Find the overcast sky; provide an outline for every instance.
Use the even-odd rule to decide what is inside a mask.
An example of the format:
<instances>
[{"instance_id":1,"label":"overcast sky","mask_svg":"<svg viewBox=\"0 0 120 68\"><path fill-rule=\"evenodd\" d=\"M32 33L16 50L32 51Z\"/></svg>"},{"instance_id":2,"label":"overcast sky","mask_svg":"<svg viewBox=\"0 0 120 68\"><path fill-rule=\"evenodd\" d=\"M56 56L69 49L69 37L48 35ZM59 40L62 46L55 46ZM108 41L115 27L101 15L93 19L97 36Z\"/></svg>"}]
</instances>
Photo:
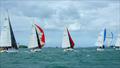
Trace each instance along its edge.
<instances>
[{"instance_id":1,"label":"overcast sky","mask_svg":"<svg viewBox=\"0 0 120 68\"><path fill-rule=\"evenodd\" d=\"M29 41L31 29L31 24L34 22L38 23L44 30L45 31L46 39L46 46L52 47L50 46L56 46L60 47L62 43L63 30L65 26L67 26L69 30L74 41L75 41L76 47L81 46L85 46L83 47L90 46L96 46L94 45L97 39L98 33L102 31L105 27L107 29L108 33L111 32L115 33L114 34L114 37L117 37L117 34L120 33L120 0L79 0L65 0L67 1L61 0L62 1L54 0L13 0L0 0L0 26L2 25L4 18L6 15L6 9L8 9L11 20L12 25L15 35L16 39L18 43L27 45Z\"/></svg>"}]
</instances>

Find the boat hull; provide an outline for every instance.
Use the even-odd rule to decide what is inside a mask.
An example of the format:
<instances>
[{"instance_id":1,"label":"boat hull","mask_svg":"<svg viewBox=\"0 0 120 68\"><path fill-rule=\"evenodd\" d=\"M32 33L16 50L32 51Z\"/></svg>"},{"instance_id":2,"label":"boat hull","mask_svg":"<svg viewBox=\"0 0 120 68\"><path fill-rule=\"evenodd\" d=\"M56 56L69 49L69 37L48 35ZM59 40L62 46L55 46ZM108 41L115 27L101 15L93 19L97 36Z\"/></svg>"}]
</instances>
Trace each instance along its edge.
<instances>
[{"instance_id":1,"label":"boat hull","mask_svg":"<svg viewBox=\"0 0 120 68\"><path fill-rule=\"evenodd\" d=\"M42 50L40 49L32 49L29 51L34 52L40 52Z\"/></svg>"},{"instance_id":2,"label":"boat hull","mask_svg":"<svg viewBox=\"0 0 120 68\"><path fill-rule=\"evenodd\" d=\"M115 50L120 50L120 48L115 48Z\"/></svg>"},{"instance_id":3,"label":"boat hull","mask_svg":"<svg viewBox=\"0 0 120 68\"><path fill-rule=\"evenodd\" d=\"M104 51L104 49L102 48L97 48L97 51Z\"/></svg>"},{"instance_id":4,"label":"boat hull","mask_svg":"<svg viewBox=\"0 0 120 68\"><path fill-rule=\"evenodd\" d=\"M1 50L0 53L6 52L6 50Z\"/></svg>"},{"instance_id":5,"label":"boat hull","mask_svg":"<svg viewBox=\"0 0 120 68\"><path fill-rule=\"evenodd\" d=\"M9 49L7 50L1 50L0 53L5 53L3 52L11 53L15 53L19 51L15 49Z\"/></svg>"},{"instance_id":6,"label":"boat hull","mask_svg":"<svg viewBox=\"0 0 120 68\"><path fill-rule=\"evenodd\" d=\"M73 51L75 50L71 48L67 48L69 49L64 49L64 52Z\"/></svg>"}]
</instances>

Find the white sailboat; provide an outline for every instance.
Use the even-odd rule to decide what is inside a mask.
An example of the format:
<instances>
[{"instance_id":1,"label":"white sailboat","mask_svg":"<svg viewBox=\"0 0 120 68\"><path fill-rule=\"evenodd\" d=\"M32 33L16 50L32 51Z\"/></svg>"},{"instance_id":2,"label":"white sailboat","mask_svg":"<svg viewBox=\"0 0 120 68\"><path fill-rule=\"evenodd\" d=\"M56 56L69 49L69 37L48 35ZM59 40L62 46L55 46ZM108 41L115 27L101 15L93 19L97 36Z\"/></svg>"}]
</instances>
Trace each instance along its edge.
<instances>
[{"instance_id":1,"label":"white sailboat","mask_svg":"<svg viewBox=\"0 0 120 68\"><path fill-rule=\"evenodd\" d=\"M73 51L74 45L74 41L73 41L71 36L70 35L69 31L66 27L64 30L64 31L62 43L62 48L64 48L64 51Z\"/></svg>"},{"instance_id":2,"label":"white sailboat","mask_svg":"<svg viewBox=\"0 0 120 68\"><path fill-rule=\"evenodd\" d=\"M102 31L98 36L97 45L98 46L97 51L103 51L105 47L106 34L106 30L105 28L103 33Z\"/></svg>"},{"instance_id":3,"label":"white sailboat","mask_svg":"<svg viewBox=\"0 0 120 68\"><path fill-rule=\"evenodd\" d=\"M0 41L0 52L17 52L18 50L17 43L16 42L12 28L10 18L8 14L8 17L4 19L4 20L3 24L1 28Z\"/></svg>"},{"instance_id":4,"label":"white sailboat","mask_svg":"<svg viewBox=\"0 0 120 68\"><path fill-rule=\"evenodd\" d=\"M41 29L38 25L34 24L32 26L32 31L29 44L28 48L31 49L31 52L36 52L41 51L41 49L44 45L45 44L45 40L44 31L43 32L42 27Z\"/></svg>"},{"instance_id":5,"label":"white sailboat","mask_svg":"<svg viewBox=\"0 0 120 68\"><path fill-rule=\"evenodd\" d=\"M119 34L116 41L115 46L116 50L120 50L120 34Z\"/></svg>"}]
</instances>

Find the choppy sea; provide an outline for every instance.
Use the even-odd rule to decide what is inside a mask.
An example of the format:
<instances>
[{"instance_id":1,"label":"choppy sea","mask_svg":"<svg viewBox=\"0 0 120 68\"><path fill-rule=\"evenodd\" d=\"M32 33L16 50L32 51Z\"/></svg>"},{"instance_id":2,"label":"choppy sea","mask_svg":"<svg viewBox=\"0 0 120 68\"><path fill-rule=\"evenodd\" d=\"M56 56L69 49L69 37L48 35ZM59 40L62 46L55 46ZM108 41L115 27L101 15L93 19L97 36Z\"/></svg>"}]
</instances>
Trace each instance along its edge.
<instances>
[{"instance_id":1,"label":"choppy sea","mask_svg":"<svg viewBox=\"0 0 120 68\"><path fill-rule=\"evenodd\" d=\"M75 51L73 52L64 52L63 49L59 48L43 48L41 52L39 52L33 53L29 52L29 50L25 48L21 48L18 53L0 53L0 68L120 68L120 50L118 51L112 48L108 48L103 51L100 52L96 51L96 48L75 48Z\"/></svg>"}]
</instances>

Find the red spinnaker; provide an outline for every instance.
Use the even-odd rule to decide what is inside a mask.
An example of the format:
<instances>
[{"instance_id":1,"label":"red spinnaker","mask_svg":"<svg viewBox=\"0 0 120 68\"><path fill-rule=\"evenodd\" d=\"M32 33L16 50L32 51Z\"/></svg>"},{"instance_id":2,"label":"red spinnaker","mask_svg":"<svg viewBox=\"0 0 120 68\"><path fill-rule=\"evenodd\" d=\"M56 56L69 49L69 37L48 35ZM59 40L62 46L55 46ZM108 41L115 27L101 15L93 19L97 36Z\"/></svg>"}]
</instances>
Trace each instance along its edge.
<instances>
[{"instance_id":1,"label":"red spinnaker","mask_svg":"<svg viewBox=\"0 0 120 68\"><path fill-rule=\"evenodd\" d=\"M41 46L44 46L45 42L45 37L43 29L39 26L35 24L36 26L42 34L40 41L41 39Z\"/></svg>"},{"instance_id":2,"label":"red spinnaker","mask_svg":"<svg viewBox=\"0 0 120 68\"><path fill-rule=\"evenodd\" d=\"M68 34L71 47L72 48L74 48L74 41L73 41L71 36L70 35L68 28L67 30Z\"/></svg>"}]
</instances>

